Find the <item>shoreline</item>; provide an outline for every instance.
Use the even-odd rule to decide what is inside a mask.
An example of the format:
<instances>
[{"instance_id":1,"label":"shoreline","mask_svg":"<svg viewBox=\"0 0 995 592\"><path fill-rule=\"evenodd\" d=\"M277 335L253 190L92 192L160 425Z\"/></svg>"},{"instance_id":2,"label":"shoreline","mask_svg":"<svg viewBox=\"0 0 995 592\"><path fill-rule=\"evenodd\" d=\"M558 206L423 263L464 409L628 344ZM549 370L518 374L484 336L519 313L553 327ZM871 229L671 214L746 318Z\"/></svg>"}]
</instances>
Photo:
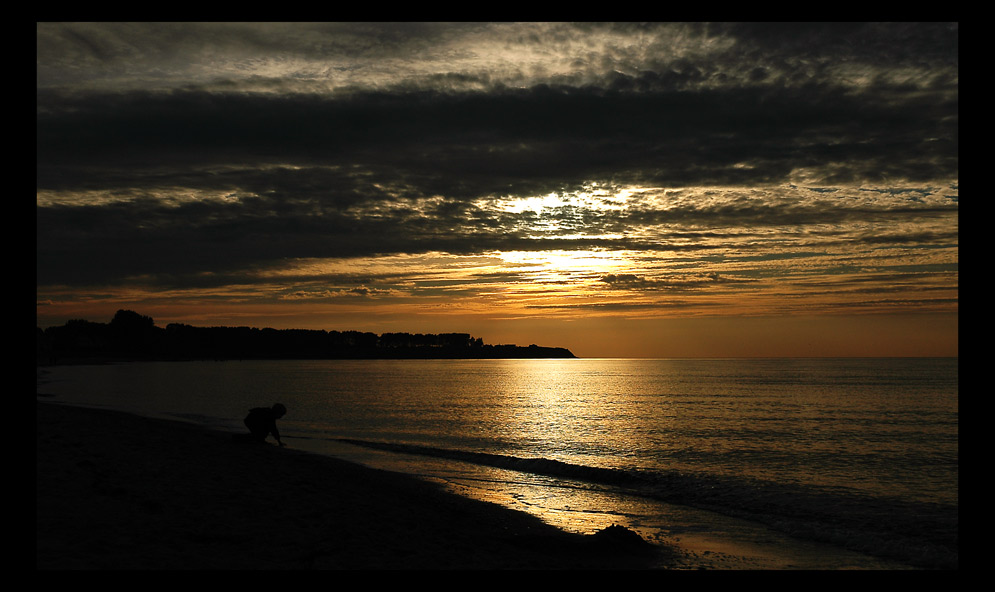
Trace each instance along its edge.
<instances>
[{"instance_id":1,"label":"shoreline","mask_svg":"<svg viewBox=\"0 0 995 592\"><path fill-rule=\"evenodd\" d=\"M667 565L675 550L603 531L595 535L568 534L526 513L444 492L438 485L409 476L375 469L338 459L268 444L255 446L235 443L230 434L176 421L148 418L117 411L78 407L39 400L36 404L37 476L36 569L559 569L649 569Z\"/></svg>"}]
</instances>

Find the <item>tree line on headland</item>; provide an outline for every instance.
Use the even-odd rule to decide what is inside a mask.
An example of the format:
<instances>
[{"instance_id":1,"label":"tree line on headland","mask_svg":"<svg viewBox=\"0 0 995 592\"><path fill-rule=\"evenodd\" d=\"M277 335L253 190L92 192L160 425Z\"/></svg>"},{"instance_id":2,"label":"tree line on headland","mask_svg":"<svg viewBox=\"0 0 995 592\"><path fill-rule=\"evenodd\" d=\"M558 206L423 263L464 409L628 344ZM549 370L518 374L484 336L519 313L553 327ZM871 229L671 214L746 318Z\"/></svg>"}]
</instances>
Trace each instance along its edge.
<instances>
[{"instance_id":1,"label":"tree line on headland","mask_svg":"<svg viewBox=\"0 0 995 592\"><path fill-rule=\"evenodd\" d=\"M425 359L500 358L575 358L567 348L484 344L482 340L465 333L418 334L404 333L384 333L379 335L370 332L238 327L198 327L177 323L168 324L165 328L157 327L152 318L129 310L119 310L109 324L72 319L64 325L37 329L36 350L38 364L122 360L266 359Z\"/></svg>"}]
</instances>

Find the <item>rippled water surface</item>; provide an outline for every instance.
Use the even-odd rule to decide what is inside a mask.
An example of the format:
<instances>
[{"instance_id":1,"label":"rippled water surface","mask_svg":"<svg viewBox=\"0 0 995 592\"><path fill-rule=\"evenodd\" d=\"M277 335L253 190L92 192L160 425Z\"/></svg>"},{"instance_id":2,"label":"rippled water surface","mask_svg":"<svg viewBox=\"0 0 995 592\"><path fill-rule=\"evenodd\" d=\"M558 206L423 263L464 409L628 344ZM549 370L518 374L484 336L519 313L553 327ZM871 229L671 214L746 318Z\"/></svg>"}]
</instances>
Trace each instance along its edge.
<instances>
[{"instance_id":1,"label":"rippled water surface","mask_svg":"<svg viewBox=\"0 0 995 592\"><path fill-rule=\"evenodd\" d=\"M792 524L796 532L821 531L830 523L851 531L850 542L874 548L882 537L902 545L936 545L937 554L956 557L958 450L957 359L582 360L462 360L173 362L51 368L39 389L63 401L117 408L152 415L170 415L238 432L247 409L280 401L290 410L280 425L292 445L332 454L361 448L371 451L390 443L388 467L433 476L455 484L485 481L512 482L567 479L625 489L644 497L711 508L752 519Z\"/></svg>"}]
</instances>

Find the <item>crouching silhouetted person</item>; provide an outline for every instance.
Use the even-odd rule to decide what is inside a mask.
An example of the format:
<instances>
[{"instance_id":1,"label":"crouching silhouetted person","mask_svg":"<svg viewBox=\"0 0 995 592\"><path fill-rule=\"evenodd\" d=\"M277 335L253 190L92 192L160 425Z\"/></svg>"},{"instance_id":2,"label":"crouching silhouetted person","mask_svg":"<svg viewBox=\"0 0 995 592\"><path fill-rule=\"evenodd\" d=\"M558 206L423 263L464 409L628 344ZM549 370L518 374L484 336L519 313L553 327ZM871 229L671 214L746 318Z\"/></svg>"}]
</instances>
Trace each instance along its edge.
<instances>
[{"instance_id":1,"label":"crouching silhouetted person","mask_svg":"<svg viewBox=\"0 0 995 592\"><path fill-rule=\"evenodd\" d=\"M286 413L286 409L284 405L278 403L269 408L261 407L252 409L243 421L250 433L244 436L252 440L260 442L264 442L268 435L271 433L280 446L284 446L281 440L279 432L276 424L276 420L283 417Z\"/></svg>"}]
</instances>

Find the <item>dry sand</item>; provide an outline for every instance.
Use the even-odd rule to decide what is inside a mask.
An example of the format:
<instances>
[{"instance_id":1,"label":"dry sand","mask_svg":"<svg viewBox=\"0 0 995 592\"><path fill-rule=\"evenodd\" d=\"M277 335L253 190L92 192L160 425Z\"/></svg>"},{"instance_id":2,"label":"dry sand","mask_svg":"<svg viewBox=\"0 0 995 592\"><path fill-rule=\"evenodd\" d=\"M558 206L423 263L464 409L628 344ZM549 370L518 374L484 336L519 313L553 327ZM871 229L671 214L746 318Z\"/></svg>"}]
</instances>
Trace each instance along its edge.
<instances>
[{"instance_id":1,"label":"dry sand","mask_svg":"<svg viewBox=\"0 0 995 592\"><path fill-rule=\"evenodd\" d=\"M446 493L435 485L408 476L372 469L348 462L270 445L239 444L227 433L211 431L189 424L139 417L123 413L38 402L37 413L37 569L638 569L665 565L671 550L604 536L566 534L524 513Z\"/></svg>"}]
</instances>

